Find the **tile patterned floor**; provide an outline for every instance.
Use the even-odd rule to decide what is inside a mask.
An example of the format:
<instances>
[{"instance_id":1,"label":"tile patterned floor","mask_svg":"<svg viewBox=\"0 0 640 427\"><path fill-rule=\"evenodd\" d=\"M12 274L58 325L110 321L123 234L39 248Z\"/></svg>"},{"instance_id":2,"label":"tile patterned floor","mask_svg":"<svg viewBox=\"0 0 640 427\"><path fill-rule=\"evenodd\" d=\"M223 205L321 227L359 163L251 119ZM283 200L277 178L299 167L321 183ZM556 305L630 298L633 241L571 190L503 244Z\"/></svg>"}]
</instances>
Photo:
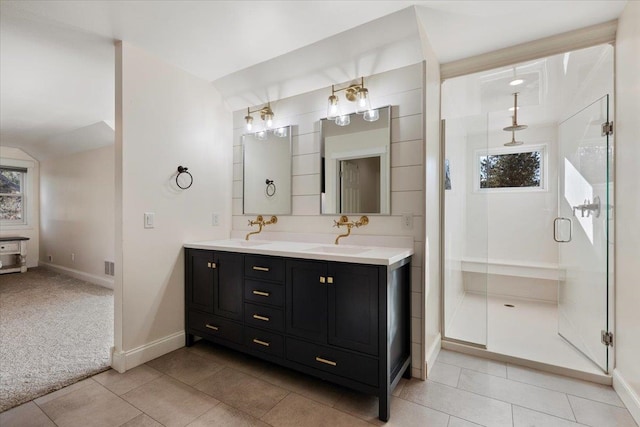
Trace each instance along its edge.
<instances>
[{"instance_id":1,"label":"tile patterned floor","mask_svg":"<svg viewBox=\"0 0 640 427\"><path fill-rule=\"evenodd\" d=\"M377 418L377 399L340 387L201 341L191 348L182 348L122 374L110 370L0 414L0 427L58 426L235 426L322 426L341 427L384 425ZM521 367L442 350L428 381L402 380L392 395L390 426L467 427L473 426L638 427L612 388Z\"/></svg>"}]
</instances>

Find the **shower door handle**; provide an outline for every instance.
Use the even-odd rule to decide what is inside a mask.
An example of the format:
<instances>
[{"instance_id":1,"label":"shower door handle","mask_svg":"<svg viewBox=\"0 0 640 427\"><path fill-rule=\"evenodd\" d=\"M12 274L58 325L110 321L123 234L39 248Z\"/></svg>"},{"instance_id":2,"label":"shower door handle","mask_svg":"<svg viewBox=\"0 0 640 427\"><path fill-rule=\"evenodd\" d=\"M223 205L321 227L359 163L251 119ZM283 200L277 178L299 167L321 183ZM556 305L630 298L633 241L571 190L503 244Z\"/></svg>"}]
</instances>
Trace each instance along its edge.
<instances>
[{"instance_id":1,"label":"shower door handle","mask_svg":"<svg viewBox=\"0 0 640 427\"><path fill-rule=\"evenodd\" d=\"M562 217L556 217L554 220L554 224L553 237L555 242L562 243L566 243L571 241L572 239L572 222L570 218ZM562 239L558 239L558 235L559 225L560 224L564 222L567 222L569 227L568 230L569 230L568 239L564 240Z\"/></svg>"}]
</instances>

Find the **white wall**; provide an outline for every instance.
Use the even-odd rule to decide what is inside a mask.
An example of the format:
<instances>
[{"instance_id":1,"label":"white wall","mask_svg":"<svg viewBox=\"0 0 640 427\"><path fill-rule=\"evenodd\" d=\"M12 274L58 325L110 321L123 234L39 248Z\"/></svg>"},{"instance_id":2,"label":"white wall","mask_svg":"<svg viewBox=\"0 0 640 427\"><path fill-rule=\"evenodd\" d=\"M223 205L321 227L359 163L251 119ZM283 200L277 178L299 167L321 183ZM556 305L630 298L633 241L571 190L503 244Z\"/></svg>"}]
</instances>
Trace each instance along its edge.
<instances>
[{"instance_id":1,"label":"white wall","mask_svg":"<svg viewBox=\"0 0 640 427\"><path fill-rule=\"evenodd\" d=\"M20 149L4 146L0 146L0 163L3 165L10 165L27 167L27 184L30 188L30 193L27 199L27 210L28 224L16 226L2 226L0 229L0 236L22 236L30 239L27 243L27 266L29 268L38 266L39 252L39 242L40 228L39 224L40 204L40 166L38 161Z\"/></svg>"},{"instance_id":2,"label":"white wall","mask_svg":"<svg viewBox=\"0 0 640 427\"><path fill-rule=\"evenodd\" d=\"M373 108L392 104L391 136L391 216L369 216L369 224L353 232L364 235L397 236L413 236L415 253L412 263L412 338L413 376L423 377L423 294L422 272L424 259L424 173L423 64L422 63L371 76L366 76L366 85L372 98ZM333 236L338 234L332 226L337 215L320 215L320 119L326 117L326 102L331 92L330 87L285 99L270 101L275 115L274 127L292 125L293 145L293 179L292 216L278 216L277 224L268 226L267 231L277 231L299 233L325 233ZM247 220L253 217L242 215L242 154L241 137L244 132L244 118L247 109L234 111L233 164L234 173L233 190L233 230L248 231ZM413 229L406 230L401 227L401 216L405 212L413 215ZM356 106L342 98L343 108Z\"/></svg>"},{"instance_id":3,"label":"white wall","mask_svg":"<svg viewBox=\"0 0 640 427\"><path fill-rule=\"evenodd\" d=\"M616 205L614 209L616 225L615 298L615 342L616 367L614 373L614 386L632 413L636 421L640 424L640 341L640 312L637 307L640 300L640 227L638 223L640 216L640 189L638 185L640 169L640 120L640 24L640 2L630 1L620 16L616 44L616 96L615 151L616 174L615 179Z\"/></svg>"},{"instance_id":4,"label":"white wall","mask_svg":"<svg viewBox=\"0 0 640 427\"><path fill-rule=\"evenodd\" d=\"M57 158L49 158L41 162L41 216L40 261L47 264L97 284L113 287L113 277L104 274L104 261L114 261L114 192L115 186L114 145L103 147Z\"/></svg>"},{"instance_id":5,"label":"white wall","mask_svg":"<svg viewBox=\"0 0 640 427\"><path fill-rule=\"evenodd\" d=\"M218 91L209 83L161 61L128 43L117 43L116 48L116 141L115 152L116 184L116 217L115 344L113 366L121 372L184 345L184 263L182 246L185 242L229 238L231 211L232 145L232 120ZM194 178L192 188L180 190L174 182L178 165L188 167ZM143 215L146 211L155 213L155 228L143 229ZM212 227L212 215L219 213L220 226Z\"/></svg>"}]
</instances>

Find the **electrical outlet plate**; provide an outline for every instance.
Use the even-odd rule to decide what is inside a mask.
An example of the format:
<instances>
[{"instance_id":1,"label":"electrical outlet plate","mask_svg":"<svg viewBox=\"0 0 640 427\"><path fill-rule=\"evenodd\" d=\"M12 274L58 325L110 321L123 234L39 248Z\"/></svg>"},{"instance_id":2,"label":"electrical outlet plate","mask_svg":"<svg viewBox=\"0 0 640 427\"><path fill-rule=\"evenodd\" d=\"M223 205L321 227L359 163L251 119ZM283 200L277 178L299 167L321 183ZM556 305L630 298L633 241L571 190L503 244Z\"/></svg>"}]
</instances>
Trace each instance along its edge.
<instances>
[{"instance_id":1,"label":"electrical outlet plate","mask_svg":"<svg viewBox=\"0 0 640 427\"><path fill-rule=\"evenodd\" d=\"M402 229L409 230L413 229L413 215L410 213L404 213L401 218L402 224Z\"/></svg>"},{"instance_id":2,"label":"electrical outlet plate","mask_svg":"<svg viewBox=\"0 0 640 427\"><path fill-rule=\"evenodd\" d=\"M212 226L219 226L219 213L215 212L212 215Z\"/></svg>"}]
</instances>

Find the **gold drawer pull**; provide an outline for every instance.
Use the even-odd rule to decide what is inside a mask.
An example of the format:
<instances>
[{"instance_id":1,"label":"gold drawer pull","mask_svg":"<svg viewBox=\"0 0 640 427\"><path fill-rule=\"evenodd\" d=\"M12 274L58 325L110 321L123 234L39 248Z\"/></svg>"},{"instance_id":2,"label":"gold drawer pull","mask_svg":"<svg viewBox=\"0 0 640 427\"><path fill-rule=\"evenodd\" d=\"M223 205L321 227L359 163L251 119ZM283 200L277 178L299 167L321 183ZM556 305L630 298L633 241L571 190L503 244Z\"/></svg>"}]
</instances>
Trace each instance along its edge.
<instances>
[{"instance_id":1,"label":"gold drawer pull","mask_svg":"<svg viewBox=\"0 0 640 427\"><path fill-rule=\"evenodd\" d=\"M254 338L253 341L254 343L267 347L271 346L270 345L270 343L257 339Z\"/></svg>"},{"instance_id":2,"label":"gold drawer pull","mask_svg":"<svg viewBox=\"0 0 640 427\"><path fill-rule=\"evenodd\" d=\"M320 276L320 280L319 278L320 283L324 284L326 282L326 278L324 276Z\"/></svg>"},{"instance_id":3,"label":"gold drawer pull","mask_svg":"<svg viewBox=\"0 0 640 427\"><path fill-rule=\"evenodd\" d=\"M268 267L252 266L253 270L260 271L268 272L269 270L269 268Z\"/></svg>"},{"instance_id":4,"label":"gold drawer pull","mask_svg":"<svg viewBox=\"0 0 640 427\"><path fill-rule=\"evenodd\" d=\"M329 284L333 284L333 279L334 281L333 277L329 276L328 278L327 276L327 283Z\"/></svg>"},{"instance_id":5,"label":"gold drawer pull","mask_svg":"<svg viewBox=\"0 0 640 427\"><path fill-rule=\"evenodd\" d=\"M210 268L215 269L216 267L216 263L214 262L208 262L207 264L208 268Z\"/></svg>"},{"instance_id":6,"label":"gold drawer pull","mask_svg":"<svg viewBox=\"0 0 640 427\"><path fill-rule=\"evenodd\" d=\"M263 316L257 314L253 314L253 318L258 320L267 321L267 323L270 319L269 317Z\"/></svg>"},{"instance_id":7,"label":"gold drawer pull","mask_svg":"<svg viewBox=\"0 0 640 427\"><path fill-rule=\"evenodd\" d=\"M219 330L219 328L215 326L211 325L207 323L205 326L207 328L217 331Z\"/></svg>"},{"instance_id":8,"label":"gold drawer pull","mask_svg":"<svg viewBox=\"0 0 640 427\"><path fill-rule=\"evenodd\" d=\"M337 366L337 362L336 362L319 357L315 357L315 360L318 362L326 364L332 366Z\"/></svg>"},{"instance_id":9,"label":"gold drawer pull","mask_svg":"<svg viewBox=\"0 0 640 427\"><path fill-rule=\"evenodd\" d=\"M253 290L252 293L255 295L263 296L265 297L269 297L271 293L257 290Z\"/></svg>"}]
</instances>

